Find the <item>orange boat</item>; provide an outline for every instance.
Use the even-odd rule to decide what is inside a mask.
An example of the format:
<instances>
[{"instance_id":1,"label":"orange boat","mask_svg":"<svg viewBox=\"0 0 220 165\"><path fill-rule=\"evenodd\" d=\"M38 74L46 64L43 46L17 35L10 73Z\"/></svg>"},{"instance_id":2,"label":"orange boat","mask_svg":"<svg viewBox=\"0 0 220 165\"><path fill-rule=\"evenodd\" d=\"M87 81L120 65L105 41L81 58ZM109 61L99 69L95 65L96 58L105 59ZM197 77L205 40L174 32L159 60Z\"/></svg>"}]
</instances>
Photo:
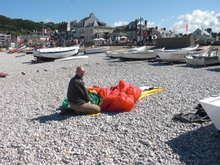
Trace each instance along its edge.
<instances>
[{"instance_id":1,"label":"orange boat","mask_svg":"<svg viewBox=\"0 0 220 165\"><path fill-rule=\"evenodd\" d=\"M11 50L7 53L14 53L18 51L20 49L14 49L12 50Z\"/></svg>"}]
</instances>

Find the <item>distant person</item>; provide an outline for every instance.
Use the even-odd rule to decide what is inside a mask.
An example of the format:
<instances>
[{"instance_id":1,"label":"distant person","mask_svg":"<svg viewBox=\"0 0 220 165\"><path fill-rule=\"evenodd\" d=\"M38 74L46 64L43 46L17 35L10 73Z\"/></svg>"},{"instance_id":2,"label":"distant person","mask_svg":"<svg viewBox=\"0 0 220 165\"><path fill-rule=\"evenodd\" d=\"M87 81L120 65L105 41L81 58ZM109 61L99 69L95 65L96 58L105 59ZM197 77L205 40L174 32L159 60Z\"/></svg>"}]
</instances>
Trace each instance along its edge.
<instances>
[{"instance_id":1,"label":"distant person","mask_svg":"<svg viewBox=\"0 0 220 165\"><path fill-rule=\"evenodd\" d=\"M94 101L90 97L85 87L85 85L82 78L83 78L85 74L85 70L82 66L78 66L76 69L76 73L74 77L70 80L67 93L67 97L70 104L70 108L72 109L78 114L82 113L83 114L95 114L100 112L101 110L102 109L98 106L93 104L90 104L90 101ZM65 114L66 112L64 109L62 112L61 110L61 115Z\"/></svg>"}]
</instances>

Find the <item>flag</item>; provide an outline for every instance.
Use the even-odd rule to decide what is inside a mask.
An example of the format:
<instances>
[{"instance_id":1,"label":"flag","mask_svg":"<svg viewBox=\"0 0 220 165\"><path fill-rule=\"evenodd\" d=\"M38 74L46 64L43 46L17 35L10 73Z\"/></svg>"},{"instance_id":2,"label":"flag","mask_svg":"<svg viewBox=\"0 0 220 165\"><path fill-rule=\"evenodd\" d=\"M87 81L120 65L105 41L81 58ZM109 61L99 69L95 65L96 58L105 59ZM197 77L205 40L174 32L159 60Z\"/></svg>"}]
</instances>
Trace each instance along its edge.
<instances>
[{"instance_id":1,"label":"flag","mask_svg":"<svg viewBox=\"0 0 220 165\"><path fill-rule=\"evenodd\" d=\"M46 34L48 34L48 30L46 28L44 32Z\"/></svg>"}]
</instances>

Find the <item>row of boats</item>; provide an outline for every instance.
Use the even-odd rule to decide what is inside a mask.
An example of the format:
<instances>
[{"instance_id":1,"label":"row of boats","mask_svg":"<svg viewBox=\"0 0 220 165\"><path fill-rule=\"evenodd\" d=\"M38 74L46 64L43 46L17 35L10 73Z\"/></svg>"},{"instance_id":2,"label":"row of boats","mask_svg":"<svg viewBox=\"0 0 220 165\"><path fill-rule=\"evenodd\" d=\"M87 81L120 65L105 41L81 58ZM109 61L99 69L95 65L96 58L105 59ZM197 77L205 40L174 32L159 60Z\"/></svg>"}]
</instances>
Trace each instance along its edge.
<instances>
[{"instance_id":1,"label":"row of boats","mask_svg":"<svg viewBox=\"0 0 220 165\"><path fill-rule=\"evenodd\" d=\"M110 51L110 46L98 47L97 48L91 47L84 50L84 54L105 53L108 57L113 58L117 58L137 60L143 60L154 59L158 58L162 61L171 62L169 63L178 62L185 62L188 64L186 65L204 66L212 64L216 64L220 63L220 52L218 49L214 49L210 46L201 46L200 48L198 44L192 46L176 49L168 49L162 48L150 49L146 49L146 46L137 47L129 49L124 49L114 50ZM80 45L75 45L70 47L37 47L31 48L23 46L23 47L9 51L8 53L21 52L28 54L33 53L34 57L38 59L43 58L50 58L57 59L64 58L77 55L80 51Z\"/></svg>"},{"instance_id":2,"label":"row of boats","mask_svg":"<svg viewBox=\"0 0 220 165\"><path fill-rule=\"evenodd\" d=\"M219 64L220 62L220 52L218 49L214 49L210 46L205 46L199 47L198 43L197 45L176 49L167 49L163 48L159 49L153 49L149 50L144 46L132 49L127 50L115 51L108 51L106 52L107 56L111 57L112 58L133 59L138 60L145 60L149 59L158 58L162 61L173 63L176 62L186 62L188 66L189 65L200 66L204 66L212 64Z\"/></svg>"}]
</instances>

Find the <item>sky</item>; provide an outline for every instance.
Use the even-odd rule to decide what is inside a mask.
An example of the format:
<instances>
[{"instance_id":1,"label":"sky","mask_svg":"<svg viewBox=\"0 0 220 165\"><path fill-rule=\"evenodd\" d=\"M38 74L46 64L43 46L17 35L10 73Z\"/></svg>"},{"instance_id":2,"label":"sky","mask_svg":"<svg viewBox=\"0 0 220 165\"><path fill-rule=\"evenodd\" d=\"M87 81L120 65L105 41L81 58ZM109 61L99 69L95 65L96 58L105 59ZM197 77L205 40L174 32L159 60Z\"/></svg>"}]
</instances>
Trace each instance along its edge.
<instances>
[{"instance_id":1,"label":"sky","mask_svg":"<svg viewBox=\"0 0 220 165\"><path fill-rule=\"evenodd\" d=\"M97 19L108 24L113 27L122 25L126 25L138 18L143 17L144 21L147 20L147 27L154 27L165 28L168 30L175 31L175 33L186 33L186 25L188 25L188 32L193 32L198 28L203 29L212 28L213 33L214 32L220 33L220 0L150 0L152 1L144 0L0 0L1 9L0 14L1 15L14 19L16 18L26 20L30 20L36 22L52 22L57 23L66 22L83 19L93 13Z\"/></svg>"}]
</instances>

